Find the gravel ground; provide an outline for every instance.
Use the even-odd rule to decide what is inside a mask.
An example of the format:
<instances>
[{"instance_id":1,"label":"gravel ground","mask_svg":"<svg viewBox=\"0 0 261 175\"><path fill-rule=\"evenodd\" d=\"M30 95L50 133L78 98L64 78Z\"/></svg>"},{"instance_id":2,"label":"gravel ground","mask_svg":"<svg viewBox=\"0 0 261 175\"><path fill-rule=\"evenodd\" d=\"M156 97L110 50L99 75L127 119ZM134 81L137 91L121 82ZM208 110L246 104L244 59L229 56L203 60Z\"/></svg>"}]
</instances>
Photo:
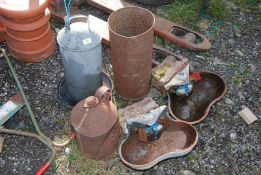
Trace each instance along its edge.
<instances>
[{"instance_id":1,"label":"gravel ground","mask_svg":"<svg viewBox=\"0 0 261 175\"><path fill-rule=\"evenodd\" d=\"M127 173L155 175L162 175L166 174L173 175L182 170L190 170L197 174L243 174L250 175L261 174L261 134L260 121L261 117L260 74L261 69L260 48L260 28L261 24L260 19L257 15L248 10L242 12L238 10L234 10L228 24L220 27L215 31L205 30L199 30L204 34L209 37L212 43L212 49L207 52L191 52L173 45L165 46L169 49L176 53L184 55L189 59L195 70L206 70L214 72L222 76L227 84L228 90L224 98L212 107L206 120L195 126L199 133L199 142L192 152L186 156L167 160L160 163L151 169L143 172L137 172L126 167L118 160L111 166L116 166L120 167L119 173L123 174ZM64 106L57 96L57 85L60 79L64 76L60 55L57 49L55 54L51 58L40 63L32 64L25 64L13 59L12 62L29 99L40 127L44 133L52 139L56 139L65 135L69 135L71 131L69 120L70 111L73 108ZM3 151L0 155L0 175L32 174L49 159L50 153L48 149L43 145L35 140L29 138L6 135L4 135L5 139ZM14 95L17 89L4 59L0 59L0 102L7 101L10 97ZM28 115L26 109L24 108L5 124L5 127L30 131L34 131ZM255 123L248 125L241 119L237 113L242 109L242 106L248 106L259 119ZM110 60L108 47L104 46L104 68L106 72L110 71ZM83 9L97 16L106 20L107 14L102 13L87 6L82 6ZM66 174L65 172L61 173L56 173L56 164L45 174ZM52 28L55 33L61 26L52 21ZM239 27L239 32L235 32L232 27L235 22ZM6 44L1 44L0 47L6 48ZM155 11L155 8L149 8Z\"/></svg>"}]
</instances>

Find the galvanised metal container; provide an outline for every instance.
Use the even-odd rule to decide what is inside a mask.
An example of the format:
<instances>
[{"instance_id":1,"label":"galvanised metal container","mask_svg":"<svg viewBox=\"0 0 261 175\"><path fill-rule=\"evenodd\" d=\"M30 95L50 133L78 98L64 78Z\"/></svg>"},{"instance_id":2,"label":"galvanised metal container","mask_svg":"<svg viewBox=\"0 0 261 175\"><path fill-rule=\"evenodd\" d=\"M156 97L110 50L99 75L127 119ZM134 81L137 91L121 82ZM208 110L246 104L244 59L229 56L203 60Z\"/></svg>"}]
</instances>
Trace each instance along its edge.
<instances>
[{"instance_id":1,"label":"galvanised metal container","mask_svg":"<svg viewBox=\"0 0 261 175\"><path fill-rule=\"evenodd\" d=\"M102 85L102 52L101 37L96 33L90 30L89 24L86 17L86 22L79 22L71 23L69 28L65 27L58 33L57 38L59 45L62 61L64 67L67 92L75 101L79 101L89 96L93 95L98 88ZM79 17L71 17L74 18L83 18L78 16Z\"/></svg>"},{"instance_id":2,"label":"galvanised metal container","mask_svg":"<svg viewBox=\"0 0 261 175\"><path fill-rule=\"evenodd\" d=\"M106 86L102 86L96 91L95 96L91 96L86 99L79 102L73 109L71 115L71 123L74 129L76 134L76 138L80 149L83 155L89 158L99 159L104 159L111 155L115 151L117 147L119 142L120 132L120 128L119 119L117 113L117 107L112 103L111 98L112 95L110 90Z\"/></svg>"},{"instance_id":3,"label":"galvanised metal container","mask_svg":"<svg viewBox=\"0 0 261 175\"><path fill-rule=\"evenodd\" d=\"M136 99L140 98L144 96L149 92L152 68L152 63L153 41L155 19L152 13L145 9L137 7L126 7L113 12L110 16L108 20L110 36L110 42L112 62L113 77L115 88L118 94L124 98L129 99Z\"/></svg>"}]
</instances>

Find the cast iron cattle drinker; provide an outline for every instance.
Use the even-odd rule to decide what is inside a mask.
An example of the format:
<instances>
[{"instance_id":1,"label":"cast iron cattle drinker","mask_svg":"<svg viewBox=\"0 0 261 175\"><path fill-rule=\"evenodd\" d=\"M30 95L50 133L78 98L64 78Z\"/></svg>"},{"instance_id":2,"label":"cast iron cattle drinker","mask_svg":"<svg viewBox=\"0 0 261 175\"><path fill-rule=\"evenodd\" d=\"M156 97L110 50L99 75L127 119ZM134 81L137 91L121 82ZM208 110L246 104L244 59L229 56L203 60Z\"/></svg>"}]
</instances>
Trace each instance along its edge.
<instances>
[{"instance_id":1,"label":"cast iron cattle drinker","mask_svg":"<svg viewBox=\"0 0 261 175\"><path fill-rule=\"evenodd\" d=\"M223 97L227 90L226 85L223 79L219 75L209 72L199 72L202 79L194 83L192 92L187 96L178 96L173 93L167 92L168 96L168 101L169 109L171 116L178 120L182 120L191 124L195 124L200 122L204 120L207 116L212 105Z\"/></svg>"},{"instance_id":2,"label":"cast iron cattle drinker","mask_svg":"<svg viewBox=\"0 0 261 175\"><path fill-rule=\"evenodd\" d=\"M141 170L149 169L161 161L171 158L182 156L188 154L196 145L198 141L198 134L195 128L191 125L185 122L176 120L170 119L165 114L165 118L163 123L165 123L164 130L161 135L157 140L146 142L140 142L138 134L138 130L132 127L127 138L122 142L119 148L119 155L124 164L134 169Z\"/></svg>"}]
</instances>

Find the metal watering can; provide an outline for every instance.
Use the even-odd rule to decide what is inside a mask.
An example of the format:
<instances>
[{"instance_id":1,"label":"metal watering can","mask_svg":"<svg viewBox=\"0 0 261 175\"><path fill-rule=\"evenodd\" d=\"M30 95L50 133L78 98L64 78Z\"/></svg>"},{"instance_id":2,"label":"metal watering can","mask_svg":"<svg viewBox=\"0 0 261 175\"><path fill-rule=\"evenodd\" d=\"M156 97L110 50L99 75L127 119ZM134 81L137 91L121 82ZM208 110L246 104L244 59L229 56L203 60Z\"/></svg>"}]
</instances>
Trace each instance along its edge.
<instances>
[{"instance_id":1,"label":"metal watering can","mask_svg":"<svg viewBox=\"0 0 261 175\"><path fill-rule=\"evenodd\" d=\"M75 22L72 22L67 26L60 30L57 36L57 40L58 42L65 74L65 81L64 79L60 82L59 87L59 95L63 102L68 104L73 105L85 98L94 94L97 89L102 85L102 51L101 36L94 32L90 28L90 22L88 17L81 15L71 16L70 20Z\"/></svg>"}]
</instances>

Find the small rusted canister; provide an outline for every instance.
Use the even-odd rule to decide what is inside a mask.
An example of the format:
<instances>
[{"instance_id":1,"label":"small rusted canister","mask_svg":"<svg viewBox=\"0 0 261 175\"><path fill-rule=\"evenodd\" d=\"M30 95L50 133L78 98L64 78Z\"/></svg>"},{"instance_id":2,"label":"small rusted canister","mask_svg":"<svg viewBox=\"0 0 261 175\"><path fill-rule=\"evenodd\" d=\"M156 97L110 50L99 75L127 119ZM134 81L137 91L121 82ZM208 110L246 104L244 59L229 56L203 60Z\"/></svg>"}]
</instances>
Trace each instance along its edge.
<instances>
[{"instance_id":1,"label":"small rusted canister","mask_svg":"<svg viewBox=\"0 0 261 175\"><path fill-rule=\"evenodd\" d=\"M115 105L111 101L111 91L107 87L103 86L96 91L95 96L91 96L86 99L79 102L73 109L71 116L71 123L75 131L78 144L83 155L89 158L92 158L100 160L109 157L116 149L118 145L120 134L120 127L118 118L117 113L117 109Z\"/></svg>"},{"instance_id":2,"label":"small rusted canister","mask_svg":"<svg viewBox=\"0 0 261 175\"><path fill-rule=\"evenodd\" d=\"M118 94L124 98L129 99L137 99L146 95L150 89L150 85L152 66L153 39L155 19L152 13L145 9L137 7L126 7L113 12L110 16L108 20L110 35L110 42L112 62L113 77L115 88Z\"/></svg>"}]
</instances>

